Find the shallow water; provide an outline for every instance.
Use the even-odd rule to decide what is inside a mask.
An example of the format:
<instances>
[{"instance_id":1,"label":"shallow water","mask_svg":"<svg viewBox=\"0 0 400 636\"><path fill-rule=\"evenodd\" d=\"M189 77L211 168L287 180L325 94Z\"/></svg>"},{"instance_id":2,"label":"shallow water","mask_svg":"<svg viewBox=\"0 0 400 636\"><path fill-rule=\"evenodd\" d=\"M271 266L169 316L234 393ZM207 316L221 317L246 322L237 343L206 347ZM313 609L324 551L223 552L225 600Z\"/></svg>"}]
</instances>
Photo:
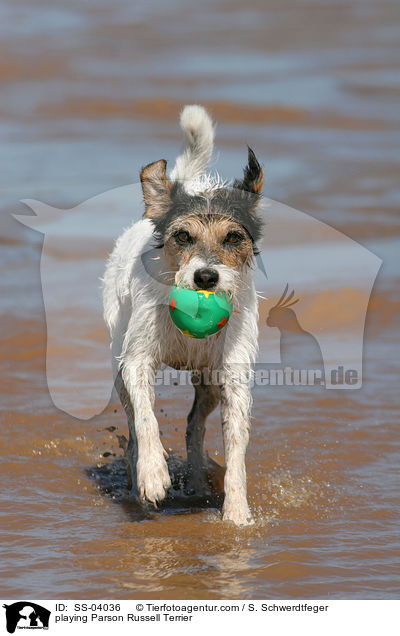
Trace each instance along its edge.
<instances>
[{"instance_id":1,"label":"shallow water","mask_svg":"<svg viewBox=\"0 0 400 636\"><path fill-rule=\"evenodd\" d=\"M2 85L1 121L3 169L0 266L1 376L1 597L14 598L395 598L399 592L398 371L399 255L399 110L394 106L400 90L399 44L395 2L354 2L253 3L250 8L238 3L153 2L138 8L127 2L68 3L69 8L21 0L2 3L0 74ZM101 192L136 181L141 165L164 156L172 162L181 144L176 119L182 103L205 102L218 122L216 166L226 178L241 174L248 142L267 166L266 194L337 228L384 260L370 299L365 329L363 387L354 391L304 387L255 387L253 425L247 460L249 501L257 523L249 529L236 529L220 522L220 471L214 477L215 492L209 502L181 500L178 489L159 511L139 508L127 497L122 444L127 431L124 415L115 395L102 414L84 421L63 413L52 404L46 382L46 324L39 270L42 236L11 219L10 213L29 213L21 198L35 198L65 209ZM160 387L156 409L164 443L179 468L184 449L185 418L192 402L191 387ZM327 334L346 347L347 303L360 288L350 275L340 306L329 306L326 290L316 276L305 281L319 304L305 298L304 320L315 326L323 315ZM70 232L72 261L57 251L51 255L56 274L84 271L103 264L110 227L95 224L88 258L78 222ZM79 359L84 344L95 351L102 335L92 330L94 306L79 316L70 311L70 289L60 286L58 301L66 332L79 319L87 338L78 337L58 352L60 368ZM89 409L88 402L105 394L99 360L90 355L77 387L74 374L63 377L69 406ZM223 466L223 448L217 412L210 417L205 444L211 459ZM290 227L280 254L287 254L285 268L298 270ZM279 294L270 273L271 295Z\"/></svg>"}]
</instances>

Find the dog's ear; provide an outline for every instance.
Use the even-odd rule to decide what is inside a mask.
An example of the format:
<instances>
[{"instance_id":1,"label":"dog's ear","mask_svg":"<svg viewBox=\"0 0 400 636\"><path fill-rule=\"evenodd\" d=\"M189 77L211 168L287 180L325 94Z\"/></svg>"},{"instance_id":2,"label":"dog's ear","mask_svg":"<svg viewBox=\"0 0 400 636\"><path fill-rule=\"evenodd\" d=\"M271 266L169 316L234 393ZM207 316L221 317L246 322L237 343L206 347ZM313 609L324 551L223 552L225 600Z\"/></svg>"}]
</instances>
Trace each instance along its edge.
<instances>
[{"instance_id":1,"label":"dog's ear","mask_svg":"<svg viewBox=\"0 0 400 636\"><path fill-rule=\"evenodd\" d=\"M258 195L260 195L262 189L264 177L264 171L261 167L252 149L248 146L248 163L244 170L244 175L242 180L236 180L233 185L233 187Z\"/></svg>"},{"instance_id":2,"label":"dog's ear","mask_svg":"<svg viewBox=\"0 0 400 636\"><path fill-rule=\"evenodd\" d=\"M144 167L141 172L140 176L146 210L143 217L152 218L156 218L168 211L171 201L170 194L172 185L166 176L166 168L167 162L164 160L159 160Z\"/></svg>"}]
</instances>

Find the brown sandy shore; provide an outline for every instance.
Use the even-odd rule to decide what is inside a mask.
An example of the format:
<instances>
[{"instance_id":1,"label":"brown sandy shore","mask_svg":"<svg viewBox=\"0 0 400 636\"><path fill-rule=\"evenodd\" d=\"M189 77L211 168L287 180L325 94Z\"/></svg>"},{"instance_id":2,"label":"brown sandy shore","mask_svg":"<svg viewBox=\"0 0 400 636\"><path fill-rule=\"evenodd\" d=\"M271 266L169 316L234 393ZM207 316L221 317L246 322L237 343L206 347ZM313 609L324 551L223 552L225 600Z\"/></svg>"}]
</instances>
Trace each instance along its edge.
<instances>
[{"instance_id":1,"label":"brown sandy shore","mask_svg":"<svg viewBox=\"0 0 400 636\"><path fill-rule=\"evenodd\" d=\"M202 104L207 108L214 119L222 123L259 125L287 125L321 127L356 130L368 130L396 128L384 120L346 117L325 110L320 112L316 111L307 112L306 109L286 107L278 104L274 106L252 106L221 101L207 101ZM66 100L59 104L49 104L41 106L36 114L39 119L49 116L53 118L65 118L66 113L71 117L90 119L124 118L137 120L143 118L153 121L176 122L177 116L181 108L181 102L161 98L139 100L97 99L84 99Z\"/></svg>"}]
</instances>

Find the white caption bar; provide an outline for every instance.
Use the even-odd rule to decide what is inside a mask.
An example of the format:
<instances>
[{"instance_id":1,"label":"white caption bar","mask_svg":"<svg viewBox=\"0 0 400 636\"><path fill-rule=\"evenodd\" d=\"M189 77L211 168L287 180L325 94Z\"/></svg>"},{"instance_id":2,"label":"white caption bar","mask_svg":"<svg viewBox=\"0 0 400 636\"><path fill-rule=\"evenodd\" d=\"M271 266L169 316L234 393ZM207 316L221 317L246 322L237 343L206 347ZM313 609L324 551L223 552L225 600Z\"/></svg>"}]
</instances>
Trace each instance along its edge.
<instances>
[{"instance_id":1,"label":"white caption bar","mask_svg":"<svg viewBox=\"0 0 400 636\"><path fill-rule=\"evenodd\" d=\"M190 633L199 634L207 630L222 630L228 628L247 630L275 630L269 632L283 634L332 635L337 636L339 630L346 634L375 635L379 633L392 634L400 612L400 601L393 600L345 601L304 600L206 601L183 601L126 600L120 601L94 600L74 601L34 600L1 600L1 633L28 636L35 630L35 636L55 634L72 634L76 636L89 636L94 630L97 636L118 632L119 636L133 633L174 635L190 628Z\"/></svg>"}]
</instances>

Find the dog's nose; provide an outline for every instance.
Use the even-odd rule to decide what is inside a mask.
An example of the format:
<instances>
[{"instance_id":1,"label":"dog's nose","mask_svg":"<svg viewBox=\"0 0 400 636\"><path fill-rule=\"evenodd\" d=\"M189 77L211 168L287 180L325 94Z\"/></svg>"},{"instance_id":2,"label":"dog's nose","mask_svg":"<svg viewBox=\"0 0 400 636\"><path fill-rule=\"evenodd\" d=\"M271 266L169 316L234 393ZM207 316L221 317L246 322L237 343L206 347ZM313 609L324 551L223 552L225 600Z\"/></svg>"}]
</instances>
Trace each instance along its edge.
<instances>
[{"instance_id":1,"label":"dog's nose","mask_svg":"<svg viewBox=\"0 0 400 636\"><path fill-rule=\"evenodd\" d=\"M217 284L219 276L217 271L212 269L206 268L202 268L194 271L194 281L197 286L201 289L209 289L213 288Z\"/></svg>"}]
</instances>

